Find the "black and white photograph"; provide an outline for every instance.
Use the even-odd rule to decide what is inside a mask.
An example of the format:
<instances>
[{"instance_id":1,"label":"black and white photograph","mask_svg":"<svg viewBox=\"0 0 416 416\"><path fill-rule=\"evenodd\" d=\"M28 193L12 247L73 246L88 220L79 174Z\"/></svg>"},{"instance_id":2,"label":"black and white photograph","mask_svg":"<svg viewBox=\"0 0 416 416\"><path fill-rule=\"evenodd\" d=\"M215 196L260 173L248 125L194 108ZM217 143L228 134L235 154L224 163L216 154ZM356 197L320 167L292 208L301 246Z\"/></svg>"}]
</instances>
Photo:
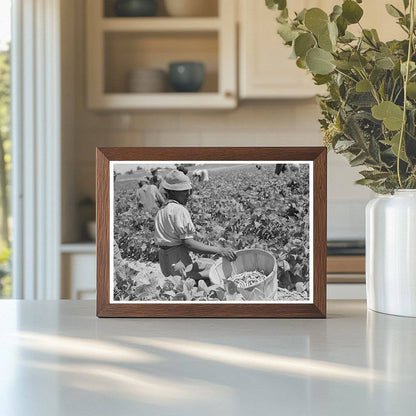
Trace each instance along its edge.
<instances>
[{"instance_id":1,"label":"black and white photograph","mask_svg":"<svg viewBox=\"0 0 416 416\"><path fill-rule=\"evenodd\" d=\"M110 297L111 303L157 302L247 302L312 303L313 272L311 249L311 225L312 162L201 162L121 162L117 161L110 164L110 214L112 239Z\"/></svg>"}]
</instances>

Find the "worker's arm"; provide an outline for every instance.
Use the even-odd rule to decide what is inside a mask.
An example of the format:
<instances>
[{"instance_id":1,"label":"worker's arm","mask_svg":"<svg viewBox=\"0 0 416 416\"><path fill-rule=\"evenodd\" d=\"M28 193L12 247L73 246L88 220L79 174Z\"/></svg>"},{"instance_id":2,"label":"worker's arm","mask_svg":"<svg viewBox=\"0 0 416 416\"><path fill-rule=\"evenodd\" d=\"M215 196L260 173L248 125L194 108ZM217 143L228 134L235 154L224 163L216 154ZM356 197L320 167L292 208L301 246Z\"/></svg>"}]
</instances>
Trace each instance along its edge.
<instances>
[{"instance_id":1,"label":"worker's arm","mask_svg":"<svg viewBox=\"0 0 416 416\"><path fill-rule=\"evenodd\" d=\"M191 251L200 254L204 254L213 255L217 254L225 258L230 261L234 261L237 257L235 252L232 249L228 248L217 247L204 244L204 243L196 241L192 238L188 238L182 240L183 245Z\"/></svg>"},{"instance_id":2,"label":"worker's arm","mask_svg":"<svg viewBox=\"0 0 416 416\"><path fill-rule=\"evenodd\" d=\"M165 201L165 199L161 193L159 189L156 189L156 198L157 202L161 205L163 205Z\"/></svg>"}]
</instances>

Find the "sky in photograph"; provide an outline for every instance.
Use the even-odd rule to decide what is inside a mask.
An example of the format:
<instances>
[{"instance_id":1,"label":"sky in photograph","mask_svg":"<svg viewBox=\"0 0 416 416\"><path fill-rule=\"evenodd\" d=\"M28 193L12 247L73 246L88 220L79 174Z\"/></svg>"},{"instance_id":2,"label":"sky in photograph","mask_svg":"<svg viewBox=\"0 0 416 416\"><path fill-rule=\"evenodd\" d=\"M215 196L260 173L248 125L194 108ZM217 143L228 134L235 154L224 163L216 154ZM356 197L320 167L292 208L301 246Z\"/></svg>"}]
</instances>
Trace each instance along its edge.
<instances>
[{"instance_id":1,"label":"sky in photograph","mask_svg":"<svg viewBox=\"0 0 416 416\"><path fill-rule=\"evenodd\" d=\"M115 164L114 166L114 170L119 173L124 173L130 170L131 170L135 171L138 165L138 164L134 163L135 164ZM153 168L159 167L163 168L167 167L171 168L175 168L175 164L149 164L143 165L145 164L139 164L142 168L146 170L149 170Z\"/></svg>"},{"instance_id":2,"label":"sky in photograph","mask_svg":"<svg viewBox=\"0 0 416 416\"><path fill-rule=\"evenodd\" d=\"M10 40L11 36L11 15L10 11L11 7L11 0L0 0L0 49L6 49L7 44Z\"/></svg>"}]
</instances>

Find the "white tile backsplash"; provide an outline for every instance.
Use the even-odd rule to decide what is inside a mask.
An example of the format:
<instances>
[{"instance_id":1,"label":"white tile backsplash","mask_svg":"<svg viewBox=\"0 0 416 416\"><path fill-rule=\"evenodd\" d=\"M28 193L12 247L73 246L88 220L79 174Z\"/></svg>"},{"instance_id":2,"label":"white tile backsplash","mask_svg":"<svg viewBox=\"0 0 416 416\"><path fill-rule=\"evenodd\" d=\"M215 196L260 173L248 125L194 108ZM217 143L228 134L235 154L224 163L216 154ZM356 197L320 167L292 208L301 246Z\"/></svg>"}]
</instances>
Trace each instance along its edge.
<instances>
[{"instance_id":1,"label":"white tile backsplash","mask_svg":"<svg viewBox=\"0 0 416 416\"><path fill-rule=\"evenodd\" d=\"M86 196L95 197L95 146L283 146L319 146L322 142L322 137L317 119L319 118L319 107L314 100L288 100L286 101L258 101L242 103L235 111L180 111L96 112L86 110L83 106L76 109L79 116L75 118L75 137L76 149L74 170L78 200ZM328 237L334 239L348 238L352 239L364 237L364 206L373 195L367 188L355 185L359 169L351 169L345 159L330 152L328 160Z\"/></svg>"},{"instance_id":2,"label":"white tile backsplash","mask_svg":"<svg viewBox=\"0 0 416 416\"><path fill-rule=\"evenodd\" d=\"M364 239L365 235L365 207L368 201L367 199L348 199L338 200L330 199L328 202L328 212L327 235L328 240L357 240Z\"/></svg>"}]
</instances>

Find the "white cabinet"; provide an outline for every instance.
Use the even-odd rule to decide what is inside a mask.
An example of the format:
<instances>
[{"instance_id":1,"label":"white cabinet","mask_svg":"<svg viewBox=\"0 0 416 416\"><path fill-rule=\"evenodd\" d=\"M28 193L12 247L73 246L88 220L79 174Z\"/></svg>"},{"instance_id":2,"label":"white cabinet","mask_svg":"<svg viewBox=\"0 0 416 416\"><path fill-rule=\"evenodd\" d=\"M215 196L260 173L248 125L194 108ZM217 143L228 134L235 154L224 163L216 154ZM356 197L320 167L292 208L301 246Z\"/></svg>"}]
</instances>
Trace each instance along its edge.
<instances>
[{"instance_id":1,"label":"white cabinet","mask_svg":"<svg viewBox=\"0 0 416 416\"><path fill-rule=\"evenodd\" d=\"M318 87L314 85L311 75L296 66L295 60L289 58L291 49L284 45L282 40L277 33L277 26L275 18L279 12L268 10L263 0L239 0L239 94L241 99L255 99L268 98L273 99L296 98L306 98L314 96L325 91L323 87ZM388 15L383 3L373 1L368 1L361 4L364 10L364 15L361 23L366 28L377 28L381 40L385 41L397 38L403 38L404 33L395 22L394 18ZM304 8L319 7L329 13L334 5L341 2L334 0L291 0L288 4L290 15L295 11L300 11ZM402 0L392 0L391 3L402 9ZM360 29L357 24L349 27L350 31L357 33Z\"/></svg>"},{"instance_id":2,"label":"white cabinet","mask_svg":"<svg viewBox=\"0 0 416 416\"><path fill-rule=\"evenodd\" d=\"M84 300L95 299L96 295L96 265L95 244L91 243L80 243L76 244L63 244L61 247L62 258L61 256L62 291L61 296L63 299Z\"/></svg>"},{"instance_id":3,"label":"white cabinet","mask_svg":"<svg viewBox=\"0 0 416 416\"><path fill-rule=\"evenodd\" d=\"M320 90L315 86L311 77L306 71L297 67L294 59L289 59L290 49L283 42L277 32L277 26L275 18L279 13L266 8L264 1L254 0L239 0L239 92L241 98L305 98L315 96ZM311 7L312 2L315 6L322 2L303 0L294 0L289 2L290 11L299 11L306 7Z\"/></svg>"},{"instance_id":4,"label":"white cabinet","mask_svg":"<svg viewBox=\"0 0 416 416\"><path fill-rule=\"evenodd\" d=\"M236 9L234 0L206 0L217 4L218 12L216 16L200 17L172 17L162 14L155 17L116 17L107 4L111 4L113 0L88 0L86 4L87 18L86 60L87 66L87 104L89 109L188 109L233 108L237 106L237 52ZM129 92L127 80L131 72L138 69L156 69L167 72L170 63L177 61L198 61L204 64L206 75L201 92L179 93L172 91L170 86L166 85L162 93L145 93Z\"/></svg>"}]
</instances>

